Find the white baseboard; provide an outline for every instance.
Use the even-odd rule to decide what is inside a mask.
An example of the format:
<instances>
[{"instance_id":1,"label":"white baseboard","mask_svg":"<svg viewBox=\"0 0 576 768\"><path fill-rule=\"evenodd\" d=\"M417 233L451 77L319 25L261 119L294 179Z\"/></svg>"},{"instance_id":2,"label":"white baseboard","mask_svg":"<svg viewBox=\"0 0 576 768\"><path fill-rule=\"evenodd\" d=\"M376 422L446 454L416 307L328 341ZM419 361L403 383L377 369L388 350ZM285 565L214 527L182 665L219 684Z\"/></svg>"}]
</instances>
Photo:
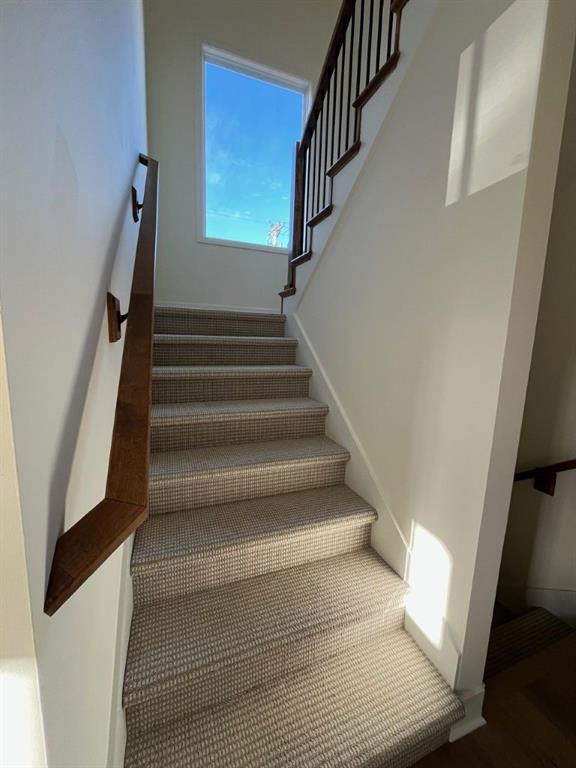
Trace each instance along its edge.
<instances>
[{"instance_id":1,"label":"white baseboard","mask_svg":"<svg viewBox=\"0 0 576 768\"><path fill-rule=\"evenodd\" d=\"M465 718L451 728L449 738L449 742L454 742L485 725L486 721L482 715L482 711L485 692L484 684L476 690L459 692L458 694L465 708Z\"/></svg>"},{"instance_id":2,"label":"white baseboard","mask_svg":"<svg viewBox=\"0 0 576 768\"><path fill-rule=\"evenodd\" d=\"M351 457L346 474L346 483L373 506L378 514L378 521L373 527L372 546L401 577L405 579L409 552L409 544L400 526L391 511L386 499L381 483L362 443L316 351L297 314L287 316L287 326L288 334L297 338L299 342L297 353L298 362L312 369L311 395L327 404L330 409L326 424L327 435L348 449Z\"/></svg>"},{"instance_id":3,"label":"white baseboard","mask_svg":"<svg viewBox=\"0 0 576 768\"><path fill-rule=\"evenodd\" d=\"M161 307L173 308L196 309L222 311L240 312L260 314L280 314L278 308L271 307L269 308L257 307L237 306L210 304L192 303L172 301L158 301L154 306Z\"/></svg>"}]
</instances>

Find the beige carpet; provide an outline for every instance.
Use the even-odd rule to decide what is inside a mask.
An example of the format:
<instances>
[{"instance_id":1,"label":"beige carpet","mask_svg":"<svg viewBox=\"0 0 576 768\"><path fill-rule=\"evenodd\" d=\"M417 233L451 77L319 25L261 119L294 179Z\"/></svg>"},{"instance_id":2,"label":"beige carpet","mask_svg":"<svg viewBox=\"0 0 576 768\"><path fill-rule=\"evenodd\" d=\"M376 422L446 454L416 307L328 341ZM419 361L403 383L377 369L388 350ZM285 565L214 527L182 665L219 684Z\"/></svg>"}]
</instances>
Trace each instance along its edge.
<instances>
[{"instance_id":1,"label":"beige carpet","mask_svg":"<svg viewBox=\"0 0 576 768\"><path fill-rule=\"evenodd\" d=\"M149 519L136 534L132 560L134 608L124 686L128 736L125 761L126 768L242 767L313 768L317 766L409 766L445 741L451 725L464 715L461 704L403 628L406 585L368 545L375 511L344 484L348 452L323 434L328 407L308 397L311 371L295 364L296 341L285 338L282 315L157 308L156 328Z\"/></svg>"}]
</instances>

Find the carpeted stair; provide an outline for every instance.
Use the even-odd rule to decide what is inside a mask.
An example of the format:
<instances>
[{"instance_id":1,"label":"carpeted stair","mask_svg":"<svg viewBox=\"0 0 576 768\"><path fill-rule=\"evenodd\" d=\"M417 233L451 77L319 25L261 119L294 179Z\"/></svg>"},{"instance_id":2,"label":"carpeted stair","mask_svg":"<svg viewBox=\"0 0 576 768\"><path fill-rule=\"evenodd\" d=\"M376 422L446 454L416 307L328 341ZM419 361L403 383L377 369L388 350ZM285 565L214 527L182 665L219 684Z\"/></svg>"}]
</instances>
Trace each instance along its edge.
<instances>
[{"instance_id":1,"label":"carpeted stair","mask_svg":"<svg viewBox=\"0 0 576 768\"><path fill-rule=\"evenodd\" d=\"M128 734L125 768L313 768L317 766L409 766L447 740L450 726L464 715L461 704L403 628L406 585L369 546L374 510L343 483L349 453L323 434L328 407L308 397L310 370L295 364L296 341L285 337L282 315L157 308L155 322L150 517L136 534L132 559L134 608L124 686Z\"/></svg>"}]
</instances>

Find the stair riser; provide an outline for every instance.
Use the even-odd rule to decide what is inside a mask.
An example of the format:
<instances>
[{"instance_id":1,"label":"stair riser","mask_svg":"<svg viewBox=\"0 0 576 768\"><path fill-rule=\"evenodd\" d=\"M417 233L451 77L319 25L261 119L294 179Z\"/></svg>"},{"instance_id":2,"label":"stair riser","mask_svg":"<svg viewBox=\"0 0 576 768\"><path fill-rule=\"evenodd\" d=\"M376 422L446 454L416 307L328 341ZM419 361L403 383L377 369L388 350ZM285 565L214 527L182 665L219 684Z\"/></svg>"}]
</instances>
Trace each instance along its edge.
<instances>
[{"instance_id":1,"label":"stair riser","mask_svg":"<svg viewBox=\"0 0 576 768\"><path fill-rule=\"evenodd\" d=\"M190 671L185 677L165 683L163 688L141 692L140 701L124 701L129 730L146 730L183 717L206 707L225 702L257 686L263 685L316 663L322 662L366 642L376 635L396 631L402 627L404 612L403 601L382 611L341 627L337 627L322 635L302 639L273 648L269 648L248 658L234 659L230 665L212 670Z\"/></svg>"},{"instance_id":2,"label":"stair riser","mask_svg":"<svg viewBox=\"0 0 576 768\"><path fill-rule=\"evenodd\" d=\"M273 495L306 489L343 483L344 479L346 459L331 460L324 461L281 463L268 466L256 465L237 470L217 472L209 476L197 474L186 477L154 480L150 483L149 506L150 514L161 514L227 502Z\"/></svg>"},{"instance_id":3,"label":"stair riser","mask_svg":"<svg viewBox=\"0 0 576 768\"><path fill-rule=\"evenodd\" d=\"M327 558L361 549L369 545L372 520L367 520L363 525L327 526L315 530L292 534L256 544L248 544L231 552L228 548L202 558L196 555L153 566L135 569L131 575L135 605L176 597L180 595Z\"/></svg>"},{"instance_id":4,"label":"stair riser","mask_svg":"<svg viewBox=\"0 0 576 768\"><path fill-rule=\"evenodd\" d=\"M296 345L252 344L227 344L223 345L199 343L177 343L157 342L154 346L154 365L176 366L181 365L187 366L228 365L290 365L295 363Z\"/></svg>"},{"instance_id":5,"label":"stair riser","mask_svg":"<svg viewBox=\"0 0 576 768\"><path fill-rule=\"evenodd\" d=\"M174 403L219 400L293 398L308 397L309 381L309 376L269 377L204 378L189 376L184 376L175 378L153 378L153 403Z\"/></svg>"},{"instance_id":6,"label":"stair riser","mask_svg":"<svg viewBox=\"0 0 576 768\"><path fill-rule=\"evenodd\" d=\"M269 318L241 318L197 315L179 312L156 309L154 329L157 334L218 335L284 337L285 320Z\"/></svg>"},{"instance_id":7,"label":"stair riser","mask_svg":"<svg viewBox=\"0 0 576 768\"><path fill-rule=\"evenodd\" d=\"M153 423L151 435L151 451L166 451L234 443L252 442L266 440L287 439L319 436L324 434L326 413L302 413L259 416L251 416L234 419L215 418L211 421L185 420Z\"/></svg>"}]
</instances>

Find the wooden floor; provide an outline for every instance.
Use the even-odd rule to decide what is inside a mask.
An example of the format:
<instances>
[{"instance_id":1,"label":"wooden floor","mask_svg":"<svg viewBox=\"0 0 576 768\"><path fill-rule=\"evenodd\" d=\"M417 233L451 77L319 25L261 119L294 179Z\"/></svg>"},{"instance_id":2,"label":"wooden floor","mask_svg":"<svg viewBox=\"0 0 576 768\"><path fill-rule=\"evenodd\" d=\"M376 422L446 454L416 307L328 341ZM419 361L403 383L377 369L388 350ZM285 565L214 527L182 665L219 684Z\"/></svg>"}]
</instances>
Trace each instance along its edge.
<instances>
[{"instance_id":1,"label":"wooden floor","mask_svg":"<svg viewBox=\"0 0 576 768\"><path fill-rule=\"evenodd\" d=\"M447 745L418 763L418 768L576 768L576 632L569 637L492 678L487 682L484 715L488 724L482 728L454 743Z\"/></svg>"}]
</instances>

